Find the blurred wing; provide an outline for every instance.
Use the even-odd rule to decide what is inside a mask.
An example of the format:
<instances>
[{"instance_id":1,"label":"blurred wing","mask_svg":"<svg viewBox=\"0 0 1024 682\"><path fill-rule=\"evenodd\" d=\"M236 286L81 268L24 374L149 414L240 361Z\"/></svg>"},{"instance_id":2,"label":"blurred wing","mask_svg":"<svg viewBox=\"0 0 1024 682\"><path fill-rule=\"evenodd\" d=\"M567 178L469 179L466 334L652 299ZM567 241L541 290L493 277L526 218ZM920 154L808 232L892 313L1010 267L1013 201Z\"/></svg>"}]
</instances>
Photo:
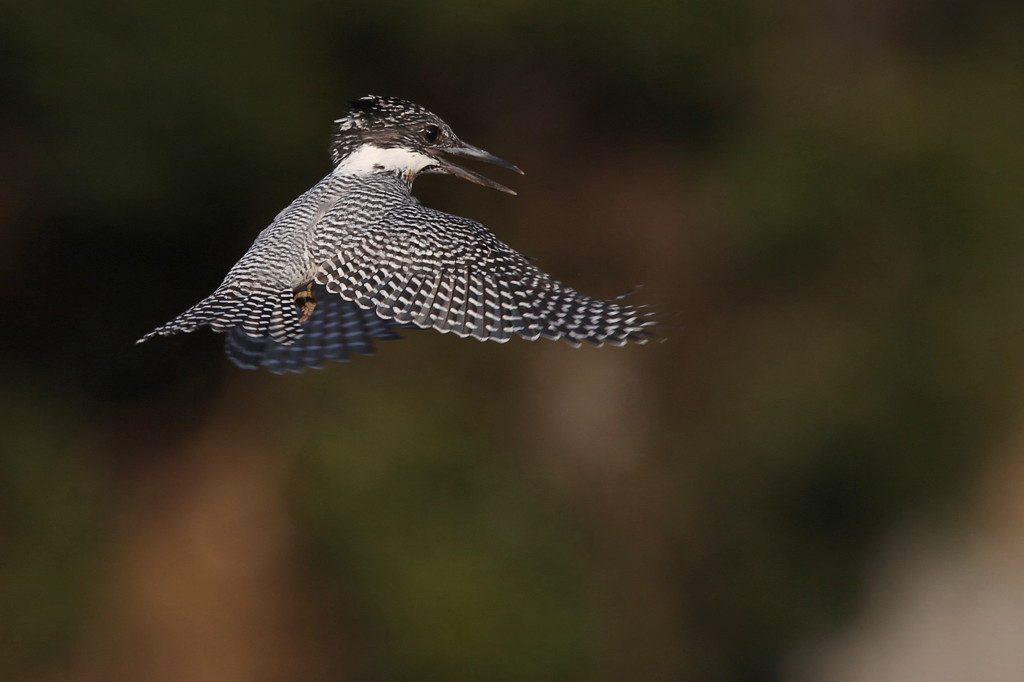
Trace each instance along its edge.
<instances>
[{"instance_id":1,"label":"blurred wing","mask_svg":"<svg viewBox=\"0 0 1024 682\"><path fill-rule=\"evenodd\" d=\"M515 334L531 340L541 337L563 339L577 346L584 341L596 344L642 343L654 336L650 328L657 323L644 308L589 298L548 276L476 222L413 204L400 208L344 245L342 251L322 264L314 279L329 291L395 322L486 340L506 341Z\"/></svg>"},{"instance_id":2,"label":"blurred wing","mask_svg":"<svg viewBox=\"0 0 1024 682\"><path fill-rule=\"evenodd\" d=\"M241 325L228 329L225 345L228 356L237 365L248 370L263 366L276 373L300 372L307 368L320 368L328 361L346 361L351 353L370 355L374 352L373 339L388 340L401 338L393 331L391 323L380 318L374 311L364 309L351 302L327 293L323 287L314 286L313 293L317 304L310 318L301 324L301 334L288 343L280 343L270 336L251 336ZM297 308L293 299L289 305Z\"/></svg>"}]
</instances>

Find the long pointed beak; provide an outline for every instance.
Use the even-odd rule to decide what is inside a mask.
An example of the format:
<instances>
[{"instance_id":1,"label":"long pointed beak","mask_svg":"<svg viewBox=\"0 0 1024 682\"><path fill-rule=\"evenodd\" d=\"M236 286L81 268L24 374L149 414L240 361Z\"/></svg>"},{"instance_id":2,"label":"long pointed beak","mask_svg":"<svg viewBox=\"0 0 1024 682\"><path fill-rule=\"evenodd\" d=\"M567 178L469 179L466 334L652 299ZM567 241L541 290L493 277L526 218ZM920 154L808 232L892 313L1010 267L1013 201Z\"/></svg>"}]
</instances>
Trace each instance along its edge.
<instances>
[{"instance_id":1,"label":"long pointed beak","mask_svg":"<svg viewBox=\"0 0 1024 682\"><path fill-rule=\"evenodd\" d=\"M462 167L444 158L438 157L438 165L442 171L472 182L513 195L517 195L514 191L480 174ZM443 153L456 155L489 163L523 174L523 171L513 164L483 150L460 141L461 146L444 149Z\"/></svg>"}]
</instances>

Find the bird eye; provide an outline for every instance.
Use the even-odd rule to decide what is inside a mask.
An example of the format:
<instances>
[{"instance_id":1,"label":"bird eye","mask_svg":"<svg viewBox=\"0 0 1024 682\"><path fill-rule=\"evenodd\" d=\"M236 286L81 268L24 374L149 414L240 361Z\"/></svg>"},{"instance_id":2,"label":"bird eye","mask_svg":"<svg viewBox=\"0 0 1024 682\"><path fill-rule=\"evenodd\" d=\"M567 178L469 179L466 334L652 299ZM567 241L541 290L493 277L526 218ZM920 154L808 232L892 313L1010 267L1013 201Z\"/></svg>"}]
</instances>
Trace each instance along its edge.
<instances>
[{"instance_id":1,"label":"bird eye","mask_svg":"<svg viewBox=\"0 0 1024 682\"><path fill-rule=\"evenodd\" d=\"M435 125L428 125L423 129L422 134L425 140L429 143L435 142L438 138L441 132L439 127Z\"/></svg>"}]
</instances>

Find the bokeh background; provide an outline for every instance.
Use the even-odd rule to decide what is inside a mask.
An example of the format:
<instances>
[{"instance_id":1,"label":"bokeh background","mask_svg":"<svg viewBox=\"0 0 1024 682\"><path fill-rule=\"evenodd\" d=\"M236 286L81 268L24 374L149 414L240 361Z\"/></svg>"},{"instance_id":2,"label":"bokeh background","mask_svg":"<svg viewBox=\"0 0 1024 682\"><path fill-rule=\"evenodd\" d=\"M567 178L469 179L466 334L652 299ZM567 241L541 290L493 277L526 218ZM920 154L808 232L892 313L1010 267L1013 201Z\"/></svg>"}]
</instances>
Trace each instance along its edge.
<instances>
[{"instance_id":1,"label":"bokeh background","mask_svg":"<svg viewBox=\"0 0 1024 682\"><path fill-rule=\"evenodd\" d=\"M1010 0L505 2L1 0L0 10L0 679L37 681L550 680L741 681L1024 680L1024 10ZM661 304L665 342L648 346L575 350L555 342L486 344L421 331L327 370L283 377L235 369L209 331L135 347L134 339L204 297L276 212L327 172L327 131L347 100L368 93L401 95L440 113L464 139L519 164L525 177L486 171L520 193L513 198L450 178L426 177L415 188L424 203L477 219L559 278L594 296L611 297L645 284L632 300Z\"/></svg>"}]
</instances>

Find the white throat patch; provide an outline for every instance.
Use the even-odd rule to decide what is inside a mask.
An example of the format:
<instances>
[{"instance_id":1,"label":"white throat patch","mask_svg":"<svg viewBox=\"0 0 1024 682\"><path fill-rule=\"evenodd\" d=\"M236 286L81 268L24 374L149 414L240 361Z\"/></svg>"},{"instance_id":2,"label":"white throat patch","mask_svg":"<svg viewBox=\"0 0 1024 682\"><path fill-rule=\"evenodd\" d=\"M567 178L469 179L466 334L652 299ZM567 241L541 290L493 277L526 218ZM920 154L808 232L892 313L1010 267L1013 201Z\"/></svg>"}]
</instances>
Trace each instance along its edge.
<instances>
[{"instance_id":1,"label":"white throat patch","mask_svg":"<svg viewBox=\"0 0 1024 682\"><path fill-rule=\"evenodd\" d=\"M364 144L352 153L345 157L334 170L334 174L363 174L386 171L395 171L414 175L427 166L436 163L435 159L418 152L403 148L384 148L369 144Z\"/></svg>"}]
</instances>

